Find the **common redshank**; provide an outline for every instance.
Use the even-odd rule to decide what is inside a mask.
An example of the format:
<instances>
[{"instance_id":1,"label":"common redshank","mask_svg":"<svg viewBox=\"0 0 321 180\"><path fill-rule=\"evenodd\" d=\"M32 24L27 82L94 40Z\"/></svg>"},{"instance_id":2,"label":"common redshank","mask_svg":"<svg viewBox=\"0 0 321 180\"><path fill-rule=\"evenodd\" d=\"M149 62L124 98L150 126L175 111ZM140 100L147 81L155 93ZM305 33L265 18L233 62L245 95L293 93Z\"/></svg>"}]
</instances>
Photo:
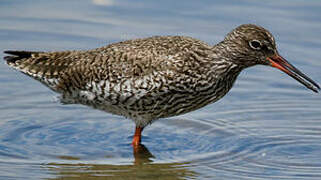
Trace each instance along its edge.
<instances>
[{"instance_id":1,"label":"common redshank","mask_svg":"<svg viewBox=\"0 0 321 180\"><path fill-rule=\"evenodd\" d=\"M320 88L318 84L305 75L283 58L277 51L274 38L270 32L259 26L251 24L245 24L236 28L226 35L224 40L213 46L194 38L181 36L158 36L142 39L129 40L86 51L37 52L29 51L4 51L11 56L4 57L8 65L41 82L54 91L61 94L61 102L66 103L78 103L86 105L111 113L124 116L133 120L137 124L132 143L133 147L141 145L141 134L145 126L160 118L170 117L186 113L201 108L222 98L232 87L239 73L244 69L258 64L271 66L281 70L295 79L314 92L318 92Z\"/></svg>"}]
</instances>

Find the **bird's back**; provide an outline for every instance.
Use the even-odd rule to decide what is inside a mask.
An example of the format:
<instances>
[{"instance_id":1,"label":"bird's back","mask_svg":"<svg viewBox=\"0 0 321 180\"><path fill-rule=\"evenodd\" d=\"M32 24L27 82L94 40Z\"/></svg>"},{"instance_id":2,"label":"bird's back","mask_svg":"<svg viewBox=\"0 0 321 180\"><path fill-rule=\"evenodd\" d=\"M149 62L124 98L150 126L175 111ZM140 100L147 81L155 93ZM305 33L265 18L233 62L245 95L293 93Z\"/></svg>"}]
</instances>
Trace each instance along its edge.
<instances>
[{"instance_id":1,"label":"bird's back","mask_svg":"<svg viewBox=\"0 0 321 180\"><path fill-rule=\"evenodd\" d=\"M210 46L203 42L192 38L179 36L156 36L151 38L131 40L116 43L103 47L92 50L84 51L72 51L50 52L15 51L5 51L5 53L13 55L5 57L5 59L10 66L22 72L39 80L48 79L57 79L62 78L64 74L76 69L81 70L81 67L86 68L81 71L86 71L88 68L95 71L99 70L104 71L108 71L108 78L117 77L122 79L126 78L139 77L149 74L153 71L162 71L167 68L172 68L169 66L175 65L175 61L186 61L186 58L191 52L207 50L211 48ZM98 75L100 73L94 72Z\"/></svg>"}]
</instances>

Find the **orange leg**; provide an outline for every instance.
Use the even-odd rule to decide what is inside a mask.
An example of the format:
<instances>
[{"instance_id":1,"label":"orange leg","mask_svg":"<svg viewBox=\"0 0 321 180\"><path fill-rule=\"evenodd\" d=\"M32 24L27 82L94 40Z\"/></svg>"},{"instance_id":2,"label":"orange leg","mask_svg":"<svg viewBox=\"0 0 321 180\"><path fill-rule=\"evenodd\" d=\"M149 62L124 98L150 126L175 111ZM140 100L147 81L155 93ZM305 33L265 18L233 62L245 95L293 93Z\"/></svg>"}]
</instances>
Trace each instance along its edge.
<instances>
[{"instance_id":1,"label":"orange leg","mask_svg":"<svg viewBox=\"0 0 321 180\"><path fill-rule=\"evenodd\" d=\"M142 127L136 127L135 132L133 138L132 144L134 147L140 145L141 141L141 134L144 128Z\"/></svg>"}]
</instances>

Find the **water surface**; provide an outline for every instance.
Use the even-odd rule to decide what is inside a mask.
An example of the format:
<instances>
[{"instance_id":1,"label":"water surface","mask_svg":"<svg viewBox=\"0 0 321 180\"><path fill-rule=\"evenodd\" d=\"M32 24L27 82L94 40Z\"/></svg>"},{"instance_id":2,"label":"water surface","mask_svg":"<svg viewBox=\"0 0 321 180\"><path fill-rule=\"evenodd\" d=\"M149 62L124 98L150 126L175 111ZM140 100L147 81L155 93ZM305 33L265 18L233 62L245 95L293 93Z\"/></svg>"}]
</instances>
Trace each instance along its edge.
<instances>
[{"instance_id":1,"label":"water surface","mask_svg":"<svg viewBox=\"0 0 321 180\"><path fill-rule=\"evenodd\" d=\"M275 69L261 66L252 67L242 72L231 92L220 101L197 111L180 116L160 120L145 129L143 133L144 148L138 153L134 153L130 145L135 123L122 117L112 115L79 105L62 105L57 101L56 94L32 79L7 67L4 63L0 64L0 179L74 179L85 178L136 179L233 179L321 179L321 97ZM269 2L255 1L148 1L79 0L59 1L29 0L31 1L4 0L0 1L0 51L8 49L46 51L96 48L113 42L156 35L183 35L195 37L211 44L219 43L230 30L243 23L254 23L265 27L271 31L276 37L280 53L316 81L321 83L321 33L321 1L274 0ZM5 55L1 51L0 59Z\"/></svg>"}]
</instances>

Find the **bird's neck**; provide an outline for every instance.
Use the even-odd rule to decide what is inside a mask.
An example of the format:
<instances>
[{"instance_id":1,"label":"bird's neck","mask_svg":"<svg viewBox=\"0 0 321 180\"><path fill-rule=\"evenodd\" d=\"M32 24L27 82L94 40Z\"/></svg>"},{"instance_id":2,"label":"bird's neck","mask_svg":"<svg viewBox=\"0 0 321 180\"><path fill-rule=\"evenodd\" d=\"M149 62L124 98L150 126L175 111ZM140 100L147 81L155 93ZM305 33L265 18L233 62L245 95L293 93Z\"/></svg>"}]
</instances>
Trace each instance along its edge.
<instances>
[{"instance_id":1,"label":"bird's neck","mask_svg":"<svg viewBox=\"0 0 321 180\"><path fill-rule=\"evenodd\" d=\"M234 62L237 62L237 57L235 54L231 53L231 49L229 49L229 46L223 41L213 46L212 51L211 58L210 56L211 62L211 69L213 74L218 77L234 78L238 77L237 76L246 66L241 65Z\"/></svg>"},{"instance_id":2,"label":"bird's neck","mask_svg":"<svg viewBox=\"0 0 321 180\"><path fill-rule=\"evenodd\" d=\"M208 104L216 101L223 97L232 87L237 77L243 68L235 63L229 59L230 55L228 54L228 50L225 49L225 45L219 43L212 48L211 52L207 53L206 59L204 57L204 62L202 67L205 66L205 68L199 73L204 73L199 77L202 79L197 79L197 85L195 88L198 94L198 98L201 99L200 104L196 107L202 107Z\"/></svg>"}]
</instances>

